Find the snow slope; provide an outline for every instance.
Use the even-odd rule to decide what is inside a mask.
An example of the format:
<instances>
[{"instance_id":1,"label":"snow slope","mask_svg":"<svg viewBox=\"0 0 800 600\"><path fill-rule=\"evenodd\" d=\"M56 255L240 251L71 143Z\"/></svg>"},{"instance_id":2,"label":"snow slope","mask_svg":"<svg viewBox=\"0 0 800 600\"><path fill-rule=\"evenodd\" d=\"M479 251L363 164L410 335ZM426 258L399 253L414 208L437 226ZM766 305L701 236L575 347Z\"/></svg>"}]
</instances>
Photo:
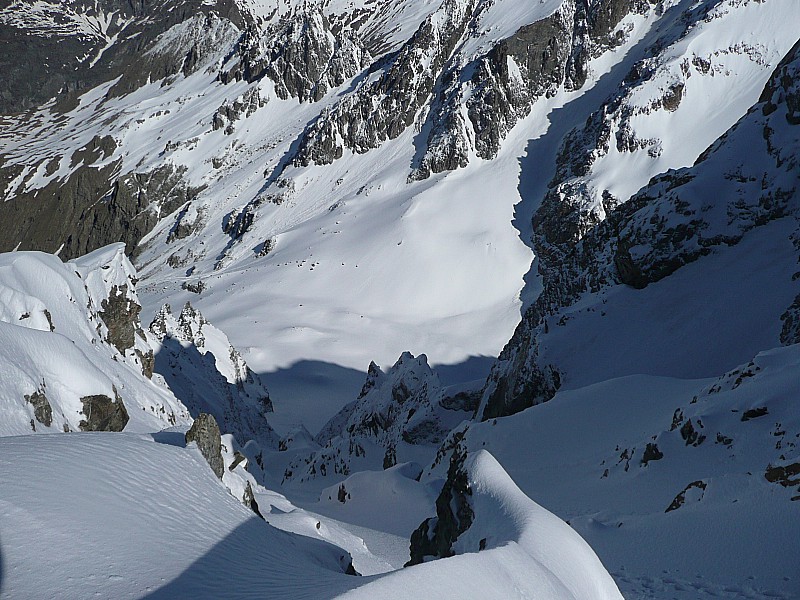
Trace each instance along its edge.
<instances>
[{"instance_id":1,"label":"snow slope","mask_svg":"<svg viewBox=\"0 0 800 600\"><path fill-rule=\"evenodd\" d=\"M565 523L542 508L523 494L496 460L486 450L469 457L466 467L472 492L471 500L476 516L473 527L459 542L466 553L398 571L342 596L348 598L466 597L498 598L587 599L622 599L613 581L588 545ZM486 549L477 552L480 538L486 538Z\"/></svg>"},{"instance_id":2,"label":"snow slope","mask_svg":"<svg viewBox=\"0 0 800 600\"><path fill-rule=\"evenodd\" d=\"M158 436L121 433L1 438L0 443L0 517L3 597L22 600L50 597L155 598L202 597L251 598L270 596L298 598L324 598L358 584L358 578L345 575L340 559L346 554L339 548L272 529L236 500L216 478L198 451L157 442Z\"/></svg>"},{"instance_id":3,"label":"snow slope","mask_svg":"<svg viewBox=\"0 0 800 600\"><path fill-rule=\"evenodd\" d=\"M298 510L275 494L257 494L267 520L300 536L282 532L265 523L234 499L216 478L195 447L183 448L165 434L104 433L38 437L26 436L0 438L0 516L3 596L16 599L49 597L156 598L197 597L255 598L277 596L285 598L333 598L356 588L355 597L402 597L435 594L446 597L480 590L491 597L506 598L523 593L560 600L583 598L620 598L615 585L589 548L569 527L525 497L489 455L476 455L471 470L478 514L486 516L485 528L509 536L485 552L413 567L381 577L353 577L342 572L350 560L345 551L318 538L348 546L360 543L347 529ZM362 544L365 564L375 569L376 561ZM498 571L509 578L496 578Z\"/></svg>"},{"instance_id":4,"label":"snow slope","mask_svg":"<svg viewBox=\"0 0 800 600\"><path fill-rule=\"evenodd\" d=\"M4 365L0 373L0 435L17 435L35 432L78 431L89 417L81 398L102 395L111 401L124 402L130 420L124 425L131 431L149 431L192 420L189 413L158 377L151 381L143 374L148 351L152 361L152 349L138 332L138 306L133 281L135 271L124 254L124 248L118 244L97 251L73 263L62 263L56 256L33 252L8 253L0 255L0 364ZM124 298L121 313L115 320L109 316L111 296ZM121 349L112 343L125 337L126 328L130 345ZM120 329L116 338L110 331Z\"/></svg>"},{"instance_id":5,"label":"snow slope","mask_svg":"<svg viewBox=\"0 0 800 600\"><path fill-rule=\"evenodd\" d=\"M632 375L558 393L553 400L509 417L472 425L465 436L468 450L490 449L522 489L571 524L600 556L626 597L695 599L717 597L740 598L796 598L800 591L796 565L800 550L798 523L793 517L800 480L784 485L776 468L797 464L800 429L796 411L798 345L760 353L754 360L719 378L698 380Z\"/></svg>"}]
</instances>

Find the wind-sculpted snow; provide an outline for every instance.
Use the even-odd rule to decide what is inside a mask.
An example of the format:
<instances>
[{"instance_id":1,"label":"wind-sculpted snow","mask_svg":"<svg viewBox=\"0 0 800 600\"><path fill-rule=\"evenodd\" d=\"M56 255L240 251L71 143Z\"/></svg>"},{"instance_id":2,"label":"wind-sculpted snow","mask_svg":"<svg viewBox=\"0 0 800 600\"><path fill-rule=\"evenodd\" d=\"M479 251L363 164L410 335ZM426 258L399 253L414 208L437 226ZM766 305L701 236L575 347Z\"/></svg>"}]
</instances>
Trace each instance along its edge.
<instances>
[{"instance_id":1,"label":"wind-sculpted snow","mask_svg":"<svg viewBox=\"0 0 800 600\"><path fill-rule=\"evenodd\" d=\"M466 499L475 515L471 526L459 537L452 557L413 566L391 574L342 596L348 598L396 598L412 596L506 598L529 597L555 599L622 599L613 580L586 542L564 522L538 505L522 492L489 452L482 450L467 458L461 468L465 478L467 493Z\"/></svg>"},{"instance_id":2,"label":"wind-sculpted snow","mask_svg":"<svg viewBox=\"0 0 800 600\"><path fill-rule=\"evenodd\" d=\"M191 420L189 413L162 382L151 382L153 351L139 324L139 307L134 285L135 272L119 244L98 251L72 263L62 263L57 257L40 253L17 252L0 255L0 351L3 368L0 377L0 404L3 416L0 420L0 435L17 435L34 432L56 432L106 428L136 430L158 429Z\"/></svg>"},{"instance_id":3,"label":"wind-sculpted snow","mask_svg":"<svg viewBox=\"0 0 800 600\"><path fill-rule=\"evenodd\" d=\"M26 599L51 597L78 598L97 595L106 598L272 597L293 598L326 598L358 584L360 578L344 575L348 553L330 544L276 530L236 500L213 474L198 450L173 441L169 434L139 435L126 433L0 438L0 464L4 476L0 482L0 518L4 597ZM36 568L45 558L46 568Z\"/></svg>"}]
</instances>

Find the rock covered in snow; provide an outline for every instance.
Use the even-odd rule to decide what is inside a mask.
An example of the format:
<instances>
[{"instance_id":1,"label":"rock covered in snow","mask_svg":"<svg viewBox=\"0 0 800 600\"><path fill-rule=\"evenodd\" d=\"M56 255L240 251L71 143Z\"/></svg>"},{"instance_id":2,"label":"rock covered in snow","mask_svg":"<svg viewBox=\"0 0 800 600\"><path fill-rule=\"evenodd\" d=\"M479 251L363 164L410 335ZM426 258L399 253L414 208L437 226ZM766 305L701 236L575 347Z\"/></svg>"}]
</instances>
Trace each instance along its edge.
<instances>
[{"instance_id":1,"label":"rock covered in snow","mask_svg":"<svg viewBox=\"0 0 800 600\"><path fill-rule=\"evenodd\" d=\"M205 413L212 414L224 432L233 434L242 444L252 439L264 447L277 447L278 440L267 420L267 414L273 410L269 393L259 376L251 371L240 354L230 343L226 335L207 321L200 312L188 303L176 317L168 304L164 305L148 328L155 339L155 371L163 376L173 391L194 415Z\"/></svg>"},{"instance_id":2,"label":"rock covered in snow","mask_svg":"<svg viewBox=\"0 0 800 600\"><path fill-rule=\"evenodd\" d=\"M454 403L423 355L415 356L406 351L388 371L384 372L374 363L370 364L366 380L357 399L346 406L325 425L314 440L321 448L307 456L296 459L287 468L285 479L303 479L330 475L345 476L358 468L388 468L413 458L416 447L430 447L442 441L452 427L471 415L458 403Z\"/></svg>"},{"instance_id":3,"label":"rock covered in snow","mask_svg":"<svg viewBox=\"0 0 800 600\"><path fill-rule=\"evenodd\" d=\"M3 373L0 379L1 435L14 435L30 432L89 430L93 431L152 430L190 421L189 413L160 380L150 381L153 351L139 324L139 305L135 287L137 274L124 253L124 245L116 244L99 250L73 262L63 263L55 256L36 252L17 252L0 255L0 330Z\"/></svg>"}]
</instances>

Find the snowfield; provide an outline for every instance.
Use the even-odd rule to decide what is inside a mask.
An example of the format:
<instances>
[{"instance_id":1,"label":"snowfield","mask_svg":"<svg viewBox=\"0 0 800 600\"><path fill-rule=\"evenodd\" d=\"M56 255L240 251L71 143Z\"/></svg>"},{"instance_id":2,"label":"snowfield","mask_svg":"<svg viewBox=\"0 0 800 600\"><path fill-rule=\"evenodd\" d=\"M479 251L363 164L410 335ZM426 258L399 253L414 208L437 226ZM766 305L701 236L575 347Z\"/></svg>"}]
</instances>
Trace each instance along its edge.
<instances>
[{"instance_id":1,"label":"snowfield","mask_svg":"<svg viewBox=\"0 0 800 600\"><path fill-rule=\"evenodd\" d=\"M487 597L508 598L521 593L549 599L620 598L612 580L590 549L568 526L523 496L488 453L476 455L473 469L478 498L486 497L486 505L475 505L489 520L482 525L493 531L498 518L505 545L482 554L470 554L398 571L384 577L358 577L342 573L349 557L344 550L319 538L352 546L353 535L323 517L316 519L277 497L257 496L269 522L274 518L282 529L300 531L304 519L311 526L300 536L273 529L234 499L215 477L196 448L182 448L182 434L94 434L0 437L0 517L3 597L16 599L60 598L172 598L197 597L258 598L408 597L413 596L464 597L479 591ZM369 554L362 549L365 565ZM293 524L285 519L294 513Z\"/></svg>"}]
</instances>

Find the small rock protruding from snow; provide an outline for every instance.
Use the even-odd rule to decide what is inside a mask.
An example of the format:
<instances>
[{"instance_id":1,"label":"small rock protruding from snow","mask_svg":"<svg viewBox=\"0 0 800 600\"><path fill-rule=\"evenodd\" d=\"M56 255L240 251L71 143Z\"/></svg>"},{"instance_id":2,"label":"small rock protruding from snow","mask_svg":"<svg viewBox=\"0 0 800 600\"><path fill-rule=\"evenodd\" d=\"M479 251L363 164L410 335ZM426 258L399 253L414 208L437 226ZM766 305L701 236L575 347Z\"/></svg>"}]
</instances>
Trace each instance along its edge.
<instances>
[{"instance_id":1,"label":"small rock protruding from snow","mask_svg":"<svg viewBox=\"0 0 800 600\"><path fill-rule=\"evenodd\" d=\"M219 426L216 420L212 415L205 413L201 413L195 419L194 423L185 435L185 440L187 444L195 442L199 450L208 463L212 470L219 479L222 479L224 472L224 465L221 450L221 435Z\"/></svg>"}]
</instances>

